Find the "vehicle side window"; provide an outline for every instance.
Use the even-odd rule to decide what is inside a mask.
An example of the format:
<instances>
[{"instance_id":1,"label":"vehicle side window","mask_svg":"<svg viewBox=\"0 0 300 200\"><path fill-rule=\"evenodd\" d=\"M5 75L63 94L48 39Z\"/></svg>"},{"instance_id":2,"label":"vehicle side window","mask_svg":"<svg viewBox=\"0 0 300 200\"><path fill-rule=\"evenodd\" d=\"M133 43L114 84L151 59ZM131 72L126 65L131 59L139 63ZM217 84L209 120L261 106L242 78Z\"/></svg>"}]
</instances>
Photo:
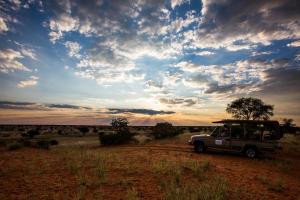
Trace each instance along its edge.
<instances>
[{"instance_id":1,"label":"vehicle side window","mask_svg":"<svg viewBox=\"0 0 300 200\"><path fill-rule=\"evenodd\" d=\"M230 135L229 128L227 127L221 127L219 128L219 132L217 136L218 137L229 137Z\"/></svg>"},{"instance_id":2,"label":"vehicle side window","mask_svg":"<svg viewBox=\"0 0 300 200\"><path fill-rule=\"evenodd\" d=\"M260 131L258 126L255 124L247 124L246 126L245 135L247 139L256 140L260 141L261 139L261 131Z\"/></svg>"},{"instance_id":3,"label":"vehicle side window","mask_svg":"<svg viewBox=\"0 0 300 200\"><path fill-rule=\"evenodd\" d=\"M243 128L239 125L235 125L231 127L231 138L234 139L239 139L243 138Z\"/></svg>"},{"instance_id":4,"label":"vehicle side window","mask_svg":"<svg viewBox=\"0 0 300 200\"><path fill-rule=\"evenodd\" d=\"M274 139L274 135L275 137L277 133L278 134L275 126L267 125L264 127L263 134L263 140L270 140Z\"/></svg>"}]
</instances>

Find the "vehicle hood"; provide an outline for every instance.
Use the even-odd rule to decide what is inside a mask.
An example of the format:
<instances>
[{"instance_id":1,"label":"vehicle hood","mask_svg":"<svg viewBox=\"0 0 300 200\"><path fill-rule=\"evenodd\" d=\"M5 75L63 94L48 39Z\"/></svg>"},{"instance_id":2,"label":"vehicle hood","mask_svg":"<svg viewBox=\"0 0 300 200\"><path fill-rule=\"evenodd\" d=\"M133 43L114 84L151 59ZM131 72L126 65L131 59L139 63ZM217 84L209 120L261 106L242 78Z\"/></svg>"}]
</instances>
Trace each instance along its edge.
<instances>
[{"instance_id":1,"label":"vehicle hood","mask_svg":"<svg viewBox=\"0 0 300 200\"><path fill-rule=\"evenodd\" d=\"M198 134L200 135L195 135L191 136L191 138L195 138L204 137L210 137L210 135L208 134Z\"/></svg>"}]
</instances>

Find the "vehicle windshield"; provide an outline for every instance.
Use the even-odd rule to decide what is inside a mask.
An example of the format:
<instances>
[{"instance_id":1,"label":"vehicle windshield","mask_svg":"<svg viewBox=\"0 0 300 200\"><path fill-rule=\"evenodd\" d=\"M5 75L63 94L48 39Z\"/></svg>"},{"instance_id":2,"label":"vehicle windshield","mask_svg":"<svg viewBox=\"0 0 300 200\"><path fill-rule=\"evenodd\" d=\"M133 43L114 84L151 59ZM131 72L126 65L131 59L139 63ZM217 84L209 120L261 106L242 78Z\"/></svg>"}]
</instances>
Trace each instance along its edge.
<instances>
[{"instance_id":1,"label":"vehicle windshield","mask_svg":"<svg viewBox=\"0 0 300 200\"><path fill-rule=\"evenodd\" d=\"M216 131L217 131L219 127L215 127L211 133L209 134L210 136L214 135Z\"/></svg>"}]
</instances>

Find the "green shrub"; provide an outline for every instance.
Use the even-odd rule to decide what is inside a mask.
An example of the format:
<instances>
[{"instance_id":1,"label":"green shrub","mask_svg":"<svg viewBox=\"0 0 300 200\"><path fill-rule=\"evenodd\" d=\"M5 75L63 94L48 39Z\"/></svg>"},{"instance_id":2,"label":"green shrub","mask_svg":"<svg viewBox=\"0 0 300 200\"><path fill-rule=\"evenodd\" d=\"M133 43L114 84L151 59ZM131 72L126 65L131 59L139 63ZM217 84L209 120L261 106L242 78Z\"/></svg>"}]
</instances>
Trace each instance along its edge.
<instances>
[{"instance_id":1,"label":"green shrub","mask_svg":"<svg viewBox=\"0 0 300 200\"><path fill-rule=\"evenodd\" d=\"M112 145L125 144L129 142L132 138L134 135L134 134L130 132L128 126L128 122L126 118L115 118L117 119L113 119L111 123L112 127L112 130L116 131L113 133L109 133L109 134L101 132L99 134L99 139L101 144L104 145Z\"/></svg>"},{"instance_id":2,"label":"green shrub","mask_svg":"<svg viewBox=\"0 0 300 200\"><path fill-rule=\"evenodd\" d=\"M15 141L12 142L8 144L7 145L7 149L10 150L15 150L19 149L23 147L23 144L19 142Z\"/></svg>"},{"instance_id":3,"label":"green shrub","mask_svg":"<svg viewBox=\"0 0 300 200\"><path fill-rule=\"evenodd\" d=\"M182 133L182 129L177 127L174 127L171 123L165 122L161 123L157 123L155 127L153 129L151 134L157 139L165 138L169 137L173 137L181 133Z\"/></svg>"},{"instance_id":4,"label":"green shrub","mask_svg":"<svg viewBox=\"0 0 300 200\"><path fill-rule=\"evenodd\" d=\"M50 140L50 145L58 145L58 141L56 140Z\"/></svg>"},{"instance_id":5,"label":"green shrub","mask_svg":"<svg viewBox=\"0 0 300 200\"><path fill-rule=\"evenodd\" d=\"M26 147L31 147L32 146L32 142L28 139L20 139L19 142L21 143Z\"/></svg>"},{"instance_id":6,"label":"green shrub","mask_svg":"<svg viewBox=\"0 0 300 200\"><path fill-rule=\"evenodd\" d=\"M31 129L33 130L30 130L27 132L25 137L33 138L35 136L40 134L39 131L40 130L35 129Z\"/></svg>"},{"instance_id":7,"label":"green shrub","mask_svg":"<svg viewBox=\"0 0 300 200\"><path fill-rule=\"evenodd\" d=\"M41 140L36 143L38 148L45 149L49 149L50 145L50 141L45 140Z\"/></svg>"},{"instance_id":8,"label":"green shrub","mask_svg":"<svg viewBox=\"0 0 300 200\"><path fill-rule=\"evenodd\" d=\"M130 141L134 134L133 134L128 131L128 132L111 133L107 134L99 134L99 139L101 144L104 145L112 145L125 144L129 142Z\"/></svg>"},{"instance_id":9,"label":"green shrub","mask_svg":"<svg viewBox=\"0 0 300 200\"><path fill-rule=\"evenodd\" d=\"M85 134L89 132L89 128L85 126L81 126L83 127L79 127L78 129L82 134L83 136L87 135Z\"/></svg>"},{"instance_id":10,"label":"green shrub","mask_svg":"<svg viewBox=\"0 0 300 200\"><path fill-rule=\"evenodd\" d=\"M1 140L0 138L0 146L7 146L7 141L5 140Z\"/></svg>"}]
</instances>

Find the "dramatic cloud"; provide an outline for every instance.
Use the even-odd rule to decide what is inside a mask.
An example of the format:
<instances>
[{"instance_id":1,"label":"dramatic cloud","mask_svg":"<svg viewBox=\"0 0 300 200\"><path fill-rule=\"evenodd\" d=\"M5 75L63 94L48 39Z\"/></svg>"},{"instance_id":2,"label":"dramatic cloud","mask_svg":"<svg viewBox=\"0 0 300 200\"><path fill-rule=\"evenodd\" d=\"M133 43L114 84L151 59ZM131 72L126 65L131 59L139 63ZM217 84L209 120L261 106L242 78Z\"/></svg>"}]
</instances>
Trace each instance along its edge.
<instances>
[{"instance_id":1,"label":"dramatic cloud","mask_svg":"<svg viewBox=\"0 0 300 200\"><path fill-rule=\"evenodd\" d=\"M87 107L73 105L67 104L44 104L32 102L18 102L4 101L0 101L0 108L2 109L6 109L25 110L39 110L44 111L54 109L72 109L76 110L78 109L91 110L91 108Z\"/></svg>"},{"instance_id":2,"label":"dramatic cloud","mask_svg":"<svg viewBox=\"0 0 300 200\"><path fill-rule=\"evenodd\" d=\"M77 114L81 116L89 115L105 117L114 115L139 116L145 123L166 113L165 108L174 108L175 114L167 117L177 116L188 121L193 114L197 119L200 107L205 115L215 115L219 117L221 113L225 113L224 108L233 98L252 95L267 99L266 94L270 94L280 109L279 113L284 113L283 105L288 106L291 113L296 107L298 88L291 85L296 84L300 58L299 52L300 26L300 4L298 0L262 0L258 1L214 0L93 0L86 1L66 0L41 1L37 0L24 1L16 0L0 1L0 38L2 42L0 50L1 93L5 99L23 99L25 91L12 86L23 88L38 85L37 90L27 90L26 99L33 101L41 96L47 102L72 99L79 104L83 103L89 107L76 106L67 104L41 104L27 105L27 107L63 112L92 112ZM130 109L133 108L142 108L146 104L148 109ZM94 109L100 105L104 110ZM40 81L37 77L43 77ZM275 88L281 88L282 92Z\"/></svg>"},{"instance_id":3,"label":"dramatic cloud","mask_svg":"<svg viewBox=\"0 0 300 200\"><path fill-rule=\"evenodd\" d=\"M170 111L160 111L148 109L119 109L111 108L107 110L109 111L105 113L110 114L118 114L131 113L135 114L152 115L160 115L173 114L176 112Z\"/></svg>"},{"instance_id":4,"label":"dramatic cloud","mask_svg":"<svg viewBox=\"0 0 300 200\"><path fill-rule=\"evenodd\" d=\"M199 65L192 63L183 62L176 65L182 69L191 72L197 72L185 79L184 82L187 86L202 89L206 94L219 93L243 94L247 94L254 91L260 90L261 84L263 84L268 78L266 74L266 70L272 69L285 68L289 66L289 59L275 59L268 61L256 59L251 59L247 60L241 60L234 63L221 66L215 65L211 65L207 66Z\"/></svg>"},{"instance_id":5,"label":"dramatic cloud","mask_svg":"<svg viewBox=\"0 0 300 200\"><path fill-rule=\"evenodd\" d=\"M229 50L250 49L254 47L251 45L258 43L266 45L270 44L274 40L278 40L292 38L299 38L300 34L299 30L300 26L299 21L300 18L299 1L295 0L286 0L270 1L266 0L256 1L242 1L228 0L224 1L212 0L203 0L202 15L202 21L199 30L194 31L194 33L186 39L196 40L193 44L198 47L203 48L208 47L215 48L219 48L223 47Z\"/></svg>"},{"instance_id":6,"label":"dramatic cloud","mask_svg":"<svg viewBox=\"0 0 300 200\"><path fill-rule=\"evenodd\" d=\"M67 104L45 104L46 107L51 108L56 108L71 109L85 109L89 110L92 108L81 106L79 106Z\"/></svg>"},{"instance_id":7,"label":"dramatic cloud","mask_svg":"<svg viewBox=\"0 0 300 200\"><path fill-rule=\"evenodd\" d=\"M37 84L38 82L38 80L39 78L35 76L31 76L28 80L21 81L18 83L18 87L20 88L24 88L33 86Z\"/></svg>"},{"instance_id":8,"label":"dramatic cloud","mask_svg":"<svg viewBox=\"0 0 300 200\"><path fill-rule=\"evenodd\" d=\"M45 104L29 102L18 102L4 101L0 101L0 108L3 109L25 110L38 110L43 111L58 110L62 109L73 110L84 110L88 112L92 112L93 110L92 108L90 107L73 105L69 104ZM134 114L153 115L166 115L173 114L176 112L170 111L155 110L149 109L127 109L113 108L110 108L106 109L93 109L98 114L109 114L113 115L124 114Z\"/></svg>"}]
</instances>

